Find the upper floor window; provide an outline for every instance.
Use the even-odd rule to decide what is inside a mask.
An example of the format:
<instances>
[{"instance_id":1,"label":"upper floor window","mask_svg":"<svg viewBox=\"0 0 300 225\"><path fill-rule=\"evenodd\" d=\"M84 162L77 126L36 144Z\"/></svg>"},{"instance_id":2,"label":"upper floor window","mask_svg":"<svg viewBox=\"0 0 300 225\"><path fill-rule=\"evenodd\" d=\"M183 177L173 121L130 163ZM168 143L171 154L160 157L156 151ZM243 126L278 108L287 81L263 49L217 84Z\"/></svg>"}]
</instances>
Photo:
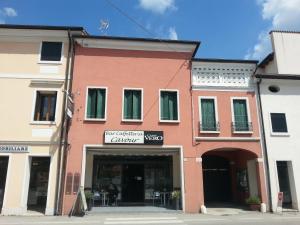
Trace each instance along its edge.
<instances>
[{"instance_id":1,"label":"upper floor window","mask_svg":"<svg viewBox=\"0 0 300 225\"><path fill-rule=\"evenodd\" d=\"M179 104L178 91L176 90L161 90L160 93L160 121L163 122L179 122Z\"/></svg>"},{"instance_id":2,"label":"upper floor window","mask_svg":"<svg viewBox=\"0 0 300 225\"><path fill-rule=\"evenodd\" d=\"M37 91L36 96L35 108L34 115L34 121L49 121L51 122L55 121L56 102L57 96L57 92L55 91Z\"/></svg>"},{"instance_id":3,"label":"upper floor window","mask_svg":"<svg viewBox=\"0 0 300 225\"><path fill-rule=\"evenodd\" d=\"M142 119L142 90L140 89L124 89L123 98L123 121L141 121Z\"/></svg>"},{"instance_id":4,"label":"upper floor window","mask_svg":"<svg viewBox=\"0 0 300 225\"><path fill-rule=\"evenodd\" d=\"M88 88L87 93L87 101L86 114L86 118L84 119L91 120L105 120L106 118L106 88Z\"/></svg>"},{"instance_id":5,"label":"upper floor window","mask_svg":"<svg viewBox=\"0 0 300 225\"><path fill-rule=\"evenodd\" d=\"M42 42L40 57L40 61L44 61L59 62L61 61L62 53L62 42Z\"/></svg>"},{"instance_id":6,"label":"upper floor window","mask_svg":"<svg viewBox=\"0 0 300 225\"><path fill-rule=\"evenodd\" d=\"M242 99L238 98L232 100L233 110L233 120L232 127L234 132L247 132L252 131L252 123L250 122L250 118L248 106L247 99Z\"/></svg>"},{"instance_id":7,"label":"upper floor window","mask_svg":"<svg viewBox=\"0 0 300 225\"><path fill-rule=\"evenodd\" d=\"M200 114L201 112L200 121L200 130L206 132L213 132L219 131L219 128L217 118L216 99L211 97L201 97L200 100Z\"/></svg>"},{"instance_id":8,"label":"upper floor window","mask_svg":"<svg viewBox=\"0 0 300 225\"><path fill-rule=\"evenodd\" d=\"M286 133L288 132L286 118L285 113L271 113L270 116L271 116L272 132L275 133Z\"/></svg>"}]
</instances>

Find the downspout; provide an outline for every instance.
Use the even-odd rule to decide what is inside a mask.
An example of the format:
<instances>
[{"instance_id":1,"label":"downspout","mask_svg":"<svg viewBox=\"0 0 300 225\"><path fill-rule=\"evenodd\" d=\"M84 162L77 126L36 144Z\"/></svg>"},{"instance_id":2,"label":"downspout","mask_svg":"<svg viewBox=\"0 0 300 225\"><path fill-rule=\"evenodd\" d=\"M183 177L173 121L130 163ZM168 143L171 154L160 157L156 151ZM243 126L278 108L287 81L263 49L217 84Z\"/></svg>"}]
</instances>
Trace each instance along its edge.
<instances>
[{"instance_id":1,"label":"downspout","mask_svg":"<svg viewBox=\"0 0 300 225\"><path fill-rule=\"evenodd\" d=\"M263 142L265 161L266 173L267 185L269 202L270 210L272 210L272 202L271 187L270 172L269 165L268 152L266 142L265 127L264 122L264 118L263 114L261 97L260 86L262 79L259 79L257 83L256 81L258 93L259 110L261 121L262 130L261 128Z\"/></svg>"},{"instance_id":2,"label":"downspout","mask_svg":"<svg viewBox=\"0 0 300 225\"><path fill-rule=\"evenodd\" d=\"M61 172L62 173L61 178L60 198L59 206L60 208L60 214L62 214L63 203L63 199L65 184L66 171L67 161L68 147L69 149L68 138L68 129L65 129L65 135L64 150L62 153L62 159L63 159L61 163L62 167ZM74 66L75 56L75 43L73 38L71 35L71 42L70 42L72 47L71 50L71 58L70 73L68 89L68 93L71 93L72 89L73 75Z\"/></svg>"},{"instance_id":3,"label":"downspout","mask_svg":"<svg viewBox=\"0 0 300 225\"><path fill-rule=\"evenodd\" d=\"M60 208L61 204L61 194L63 178L62 173L62 166L64 159L64 153L66 144L67 122L66 109L66 105L68 97L68 85L69 75L70 63L70 59L72 48L71 32L68 29L68 44L69 42L68 49L66 66L65 75L64 88L63 92L64 92L63 102L62 109L63 109L61 119L61 125L60 140L58 153L57 172L56 180L55 207L55 215L60 215L61 211Z\"/></svg>"}]
</instances>

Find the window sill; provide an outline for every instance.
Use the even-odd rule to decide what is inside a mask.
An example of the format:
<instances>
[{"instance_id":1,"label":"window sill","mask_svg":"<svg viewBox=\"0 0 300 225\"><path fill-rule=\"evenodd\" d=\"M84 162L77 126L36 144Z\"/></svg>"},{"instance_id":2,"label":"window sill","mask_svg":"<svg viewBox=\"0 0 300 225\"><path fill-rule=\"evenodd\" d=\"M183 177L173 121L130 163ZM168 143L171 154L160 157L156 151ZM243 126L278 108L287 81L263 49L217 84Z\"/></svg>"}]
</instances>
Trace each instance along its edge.
<instances>
[{"instance_id":1,"label":"window sill","mask_svg":"<svg viewBox=\"0 0 300 225\"><path fill-rule=\"evenodd\" d=\"M200 130L200 133L203 134L218 134L221 132L219 131L206 131Z\"/></svg>"},{"instance_id":2,"label":"window sill","mask_svg":"<svg viewBox=\"0 0 300 225\"><path fill-rule=\"evenodd\" d=\"M85 118L84 121L89 122L105 122L106 120L106 118L102 119L95 119Z\"/></svg>"},{"instance_id":3,"label":"window sill","mask_svg":"<svg viewBox=\"0 0 300 225\"><path fill-rule=\"evenodd\" d=\"M38 61L38 64L49 64L56 65L60 65L64 62L60 61Z\"/></svg>"},{"instance_id":4,"label":"window sill","mask_svg":"<svg viewBox=\"0 0 300 225\"><path fill-rule=\"evenodd\" d=\"M276 137L288 137L291 135L288 133L282 133L278 132L278 133L271 132L271 136Z\"/></svg>"},{"instance_id":5,"label":"window sill","mask_svg":"<svg viewBox=\"0 0 300 225\"><path fill-rule=\"evenodd\" d=\"M253 134L253 131L233 131L233 134Z\"/></svg>"},{"instance_id":6,"label":"window sill","mask_svg":"<svg viewBox=\"0 0 300 225\"><path fill-rule=\"evenodd\" d=\"M123 119L120 121L124 122L128 122L131 123L129 122L138 123L142 123L143 121L144 120L132 119Z\"/></svg>"},{"instance_id":7,"label":"window sill","mask_svg":"<svg viewBox=\"0 0 300 225\"><path fill-rule=\"evenodd\" d=\"M159 120L160 123L180 123L180 121L178 120Z\"/></svg>"},{"instance_id":8,"label":"window sill","mask_svg":"<svg viewBox=\"0 0 300 225\"><path fill-rule=\"evenodd\" d=\"M56 125L56 122L54 121L31 121L30 124L33 125Z\"/></svg>"}]
</instances>

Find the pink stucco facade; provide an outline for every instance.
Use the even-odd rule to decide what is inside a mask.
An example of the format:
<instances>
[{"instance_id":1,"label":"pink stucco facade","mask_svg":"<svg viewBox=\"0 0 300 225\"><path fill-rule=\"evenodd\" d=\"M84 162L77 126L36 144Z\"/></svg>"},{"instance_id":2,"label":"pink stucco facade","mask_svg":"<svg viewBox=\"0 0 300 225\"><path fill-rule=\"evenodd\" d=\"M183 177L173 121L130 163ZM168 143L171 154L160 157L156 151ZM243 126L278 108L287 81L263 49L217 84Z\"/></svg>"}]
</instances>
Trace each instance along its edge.
<instances>
[{"instance_id":1,"label":"pink stucco facade","mask_svg":"<svg viewBox=\"0 0 300 225\"><path fill-rule=\"evenodd\" d=\"M70 147L68 152L66 173L81 173L83 146L87 144L103 144L103 134L105 130L159 130L164 132L164 145L169 146L182 146L184 157L188 159L184 163L185 193L185 206L186 212L199 212L201 203L203 203L201 177L201 165L196 162L196 152L192 140L192 123L190 119L192 115L190 85L190 62L191 54L166 52L119 50L100 49L92 48L84 48L77 45L76 50L72 91L74 101L75 109L69 133L69 139ZM107 116L106 121L98 122L85 121L86 90L88 86L99 86L107 88ZM143 122L122 122L122 100L123 88L143 88ZM175 89L179 91L179 106L180 122L176 123L171 123L159 122L159 89ZM75 199L75 195L64 195L63 208L64 213L68 213Z\"/></svg>"},{"instance_id":2,"label":"pink stucco facade","mask_svg":"<svg viewBox=\"0 0 300 225\"><path fill-rule=\"evenodd\" d=\"M172 147L181 149L180 163L182 168L175 172L181 173L181 189L183 193L183 210L188 213L199 213L206 203L204 192L203 173L203 157L216 156L226 158L230 165L232 200L237 203L243 203L250 193L241 193L236 190L237 172L242 169L247 171L248 163L252 159L256 176L254 185L263 204L267 202L263 164L261 160L263 156L261 148L258 117L255 91L233 91L193 90L191 78L192 52L169 51L147 50L139 50L87 47L77 44L75 54L72 93L75 107L68 137L69 146L66 165L66 174L77 174L83 179L86 166L85 151L85 146L92 145L103 149L107 146L104 142L104 131L109 130L134 131L164 131L164 143L161 149L162 154L165 147ZM200 96L212 96L217 99L218 111L218 121L220 125L220 132L208 134L199 131L199 100ZM87 93L87 87L99 87L106 88L107 92L106 119L102 121L87 121L85 117ZM123 88L141 88L143 93L143 106L142 121L136 122L122 122ZM253 131L248 133L240 134L232 132L232 110L231 101L232 97L247 98ZM159 94L161 89L178 91L179 101L179 122L160 122ZM67 214L70 210L76 197L76 192L69 193L65 191L63 199L63 213ZM146 148L140 145L139 153L142 155ZM65 182L65 190L69 186L67 176ZM214 138L211 140L200 139L205 137ZM127 147L124 152L131 148Z\"/></svg>"}]
</instances>

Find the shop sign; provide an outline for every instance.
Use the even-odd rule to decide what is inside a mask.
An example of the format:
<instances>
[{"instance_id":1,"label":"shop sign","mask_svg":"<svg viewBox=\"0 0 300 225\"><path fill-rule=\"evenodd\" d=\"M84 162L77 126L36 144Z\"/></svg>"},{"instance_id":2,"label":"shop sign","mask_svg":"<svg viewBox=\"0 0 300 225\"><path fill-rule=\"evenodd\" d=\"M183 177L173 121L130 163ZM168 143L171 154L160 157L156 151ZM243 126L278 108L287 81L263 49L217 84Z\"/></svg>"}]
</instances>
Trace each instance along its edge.
<instances>
[{"instance_id":1,"label":"shop sign","mask_svg":"<svg viewBox=\"0 0 300 225\"><path fill-rule=\"evenodd\" d=\"M0 153L24 153L29 152L29 148L28 146L14 145L0 145Z\"/></svg>"},{"instance_id":2,"label":"shop sign","mask_svg":"<svg viewBox=\"0 0 300 225\"><path fill-rule=\"evenodd\" d=\"M109 144L136 144L155 145L162 145L163 143L164 136L163 135L163 131L105 131L104 136L104 143Z\"/></svg>"}]
</instances>

